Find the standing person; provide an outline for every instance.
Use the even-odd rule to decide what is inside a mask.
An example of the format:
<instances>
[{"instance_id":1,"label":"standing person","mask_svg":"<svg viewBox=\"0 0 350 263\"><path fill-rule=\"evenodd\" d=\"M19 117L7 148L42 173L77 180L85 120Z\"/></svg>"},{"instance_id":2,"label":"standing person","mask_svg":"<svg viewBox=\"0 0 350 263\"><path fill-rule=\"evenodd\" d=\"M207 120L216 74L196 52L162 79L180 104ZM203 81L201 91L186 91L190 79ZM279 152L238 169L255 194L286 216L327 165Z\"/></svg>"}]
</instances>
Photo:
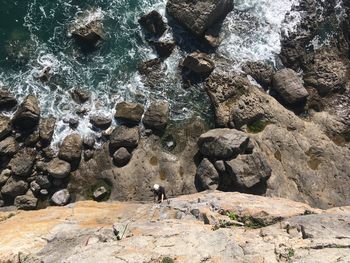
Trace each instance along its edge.
<instances>
[{"instance_id":1,"label":"standing person","mask_svg":"<svg viewBox=\"0 0 350 263\"><path fill-rule=\"evenodd\" d=\"M162 203L165 199L167 199L165 192L165 188L164 187L157 184L154 184L153 188L154 200L155 201L157 196L157 199L158 203Z\"/></svg>"}]
</instances>

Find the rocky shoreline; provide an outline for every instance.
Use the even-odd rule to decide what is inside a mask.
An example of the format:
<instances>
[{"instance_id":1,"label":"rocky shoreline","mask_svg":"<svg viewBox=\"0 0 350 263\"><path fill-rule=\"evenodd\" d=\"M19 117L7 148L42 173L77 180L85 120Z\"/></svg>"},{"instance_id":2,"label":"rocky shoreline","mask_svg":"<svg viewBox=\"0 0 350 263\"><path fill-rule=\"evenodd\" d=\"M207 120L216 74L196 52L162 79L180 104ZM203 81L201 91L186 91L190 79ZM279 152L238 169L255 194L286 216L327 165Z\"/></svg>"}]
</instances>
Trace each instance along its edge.
<instances>
[{"instance_id":1,"label":"rocky shoreline","mask_svg":"<svg viewBox=\"0 0 350 263\"><path fill-rule=\"evenodd\" d=\"M192 50L179 64L184 88L196 88L198 84L202 85L210 100L214 113L215 127L210 127L198 116L180 124L169 119L169 104L165 101L150 101L147 106L137 103L125 101L116 104L114 118L118 125L114 127L111 119L99 115L89 116L92 129L100 132L100 137L82 137L73 130L79 123L73 119L66 120L73 132L62 141L56 153L50 146L57 119L49 117L41 117L40 104L37 98L29 94L20 104L4 87L0 91L0 110L12 111L12 118L0 115L0 206L14 205L20 209L30 210L53 205L62 205L81 200L132 200L147 201L152 199L151 185L159 183L165 186L171 197L206 190L236 191L246 193L287 198L325 209L331 207L349 205L350 165L348 161L350 154L350 103L348 17L344 15L339 21L334 10L335 2L322 4L315 1L303 1L297 8L305 14L295 32L281 37L282 49L280 56L284 66L274 67L263 62L248 62L243 65L242 72L231 72L229 62L214 53L221 39L215 31L233 7L231 1L203 1L199 4L194 2L169 0L167 5L168 25L157 11L153 11L140 17L139 22L145 32L145 38L158 54L158 58L140 63L139 70L146 85L156 86L164 73L164 62L175 48L181 48L181 43L161 39L165 31L175 23L184 26L201 44L197 50ZM69 29L70 34L86 52L96 49L104 38L102 20L77 24ZM328 40L335 44L312 49L309 44L325 23L331 23L334 27L341 25ZM78 89L72 92L72 100L82 104L89 99L89 93ZM49 81L49 69L42 74L43 81ZM349 8L346 1L343 9L349 14ZM311 14L320 16L314 21ZM202 12L203 8L211 12Z\"/></svg>"}]
</instances>

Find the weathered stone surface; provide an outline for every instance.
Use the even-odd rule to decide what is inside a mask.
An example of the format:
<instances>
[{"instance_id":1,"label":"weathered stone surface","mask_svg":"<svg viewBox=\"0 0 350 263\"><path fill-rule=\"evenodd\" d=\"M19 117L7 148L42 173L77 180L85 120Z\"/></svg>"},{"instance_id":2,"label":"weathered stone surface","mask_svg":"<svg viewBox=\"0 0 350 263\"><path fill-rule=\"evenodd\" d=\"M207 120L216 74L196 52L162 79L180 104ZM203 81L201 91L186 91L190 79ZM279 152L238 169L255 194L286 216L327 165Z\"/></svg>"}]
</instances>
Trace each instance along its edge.
<instances>
[{"instance_id":1,"label":"weathered stone surface","mask_svg":"<svg viewBox=\"0 0 350 263\"><path fill-rule=\"evenodd\" d=\"M66 161L70 163L77 162L81 159L82 147L82 140L79 134L72 134L65 137L60 147L58 157L61 159Z\"/></svg>"},{"instance_id":2,"label":"weathered stone surface","mask_svg":"<svg viewBox=\"0 0 350 263\"><path fill-rule=\"evenodd\" d=\"M117 103L116 108L115 118L121 120L128 121L134 123L139 123L141 120L144 111L144 107L142 104L136 103L127 102L123 101L124 102Z\"/></svg>"},{"instance_id":3,"label":"weathered stone surface","mask_svg":"<svg viewBox=\"0 0 350 263\"><path fill-rule=\"evenodd\" d=\"M146 128L149 128L157 130L161 130L165 128L167 124L168 120L169 110L169 103L165 101L159 101L155 102L151 102L150 106L149 106L144 115L143 122Z\"/></svg>"},{"instance_id":4,"label":"weathered stone surface","mask_svg":"<svg viewBox=\"0 0 350 263\"><path fill-rule=\"evenodd\" d=\"M218 186L219 182L219 175L217 171L214 166L208 159L204 158L201 162L197 168L195 180L196 187L198 191L202 191L210 189L212 190L216 190Z\"/></svg>"},{"instance_id":5,"label":"weathered stone surface","mask_svg":"<svg viewBox=\"0 0 350 263\"><path fill-rule=\"evenodd\" d=\"M1 86L0 89L0 110L7 110L12 108L17 105L17 101L15 97L13 97L9 91L4 89Z\"/></svg>"},{"instance_id":6,"label":"weathered stone surface","mask_svg":"<svg viewBox=\"0 0 350 263\"><path fill-rule=\"evenodd\" d=\"M201 135L198 141L198 146L201 153L205 156L220 159L227 159L236 157L239 154L244 152L247 146L249 141L249 137L245 134L235 129L230 129L224 128L222 129L214 129L207 132Z\"/></svg>"},{"instance_id":7,"label":"weathered stone surface","mask_svg":"<svg viewBox=\"0 0 350 263\"><path fill-rule=\"evenodd\" d=\"M90 117L90 123L95 127L99 129L105 130L106 129L109 127L110 127L112 120L109 118L104 116L98 115L94 115Z\"/></svg>"},{"instance_id":8,"label":"weathered stone surface","mask_svg":"<svg viewBox=\"0 0 350 263\"><path fill-rule=\"evenodd\" d=\"M11 132L11 127L10 118L5 116L0 115L0 140L1 140L7 137Z\"/></svg>"},{"instance_id":9,"label":"weathered stone surface","mask_svg":"<svg viewBox=\"0 0 350 263\"><path fill-rule=\"evenodd\" d=\"M74 89L71 93L72 99L77 103L81 104L86 102L90 99L91 93L88 91L81 89Z\"/></svg>"},{"instance_id":10,"label":"weathered stone surface","mask_svg":"<svg viewBox=\"0 0 350 263\"><path fill-rule=\"evenodd\" d=\"M11 170L9 169L4 169L0 174L0 187L4 185L10 177L11 175Z\"/></svg>"},{"instance_id":11,"label":"weathered stone surface","mask_svg":"<svg viewBox=\"0 0 350 263\"><path fill-rule=\"evenodd\" d=\"M203 36L206 30L219 20L224 19L228 13L232 10L233 6L233 1L229 0L202 0L198 1L178 0L168 0L166 7L167 13L171 16L186 28L190 31L197 36Z\"/></svg>"},{"instance_id":12,"label":"weathered stone surface","mask_svg":"<svg viewBox=\"0 0 350 263\"><path fill-rule=\"evenodd\" d=\"M117 126L113 131L111 135L109 144L111 152L113 153L118 149L122 147L124 147L128 149L131 149L136 148L139 142L140 136L138 127L134 127L130 128L125 126Z\"/></svg>"},{"instance_id":13,"label":"weathered stone surface","mask_svg":"<svg viewBox=\"0 0 350 263\"><path fill-rule=\"evenodd\" d=\"M34 193L38 193L41 189L40 185L35 181L32 181L30 184L30 190Z\"/></svg>"},{"instance_id":14,"label":"weathered stone surface","mask_svg":"<svg viewBox=\"0 0 350 263\"><path fill-rule=\"evenodd\" d=\"M20 180L15 179L12 177L10 177L7 181L5 185L1 188L1 194L4 195L9 196L14 198L15 197L19 195L22 195L26 193L29 187L27 182Z\"/></svg>"},{"instance_id":15,"label":"weathered stone surface","mask_svg":"<svg viewBox=\"0 0 350 263\"><path fill-rule=\"evenodd\" d=\"M166 25L162 17L157 11L154 10L149 13L140 17L140 19L138 21L143 28L145 28L146 31L152 35L160 37L166 30Z\"/></svg>"},{"instance_id":16,"label":"weathered stone surface","mask_svg":"<svg viewBox=\"0 0 350 263\"><path fill-rule=\"evenodd\" d=\"M113 155L113 160L116 165L121 167L122 166L126 165L129 161L131 159L131 155L127 149L123 147L120 147Z\"/></svg>"},{"instance_id":17,"label":"weathered stone surface","mask_svg":"<svg viewBox=\"0 0 350 263\"><path fill-rule=\"evenodd\" d=\"M71 167L70 163L67 162L59 159L57 158L54 159L48 163L47 171L53 178L57 178L59 179L67 177L71 169Z\"/></svg>"},{"instance_id":18,"label":"weathered stone surface","mask_svg":"<svg viewBox=\"0 0 350 263\"><path fill-rule=\"evenodd\" d=\"M17 142L16 141L13 137L7 137L7 138L1 141L0 142L0 156L11 156L15 155L18 151L19 147Z\"/></svg>"},{"instance_id":19,"label":"weathered stone surface","mask_svg":"<svg viewBox=\"0 0 350 263\"><path fill-rule=\"evenodd\" d=\"M35 150L29 148L25 148L17 153L11 161L10 160L9 167L10 167L13 174L20 177L26 177L30 176L33 167L35 162L36 154Z\"/></svg>"},{"instance_id":20,"label":"weathered stone surface","mask_svg":"<svg viewBox=\"0 0 350 263\"><path fill-rule=\"evenodd\" d=\"M305 101L308 95L307 91L304 87L302 82L296 72L291 69L284 69L277 71L273 77L273 89L277 91L282 98L289 104L294 104L300 102Z\"/></svg>"},{"instance_id":21,"label":"weathered stone surface","mask_svg":"<svg viewBox=\"0 0 350 263\"><path fill-rule=\"evenodd\" d=\"M228 171L229 175L233 177L233 181L234 187L243 188L251 188L259 184L266 182L271 175L272 170L265 158L262 154L258 153L254 153L249 155L240 155L235 159L225 162L226 166L226 171Z\"/></svg>"},{"instance_id":22,"label":"weathered stone surface","mask_svg":"<svg viewBox=\"0 0 350 263\"><path fill-rule=\"evenodd\" d=\"M248 62L244 64L242 68L243 68L244 72L250 75L265 89L266 89L272 85L272 79L274 74L274 70L272 66L262 62Z\"/></svg>"},{"instance_id":23,"label":"weathered stone surface","mask_svg":"<svg viewBox=\"0 0 350 263\"><path fill-rule=\"evenodd\" d=\"M165 58L169 57L175 48L176 46L175 42L171 41L166 41L160 40L154 41L156 40L152 40L148 42L153 46L157 53L160 58Z\"/></svg>"},{"instance_id":24,"label":"weathered stone surface","mask_svg":"<svg viewBox=\"0 0 350 263\"><path fill-rule=\"evenodd\" d=\"M39 175L38 177L37 175L35 182L42 188L50 188L51 186L50 180L49 180L48 176L44 175Z\"/></svg>"},{"instance_id":25,"label":"weathered stone surface","mask_svg":"<svg viewBox=\"0 0 350 263\"><path fill-rule=\"evenodd\" d=\"M214 70L215 66L214 62L209 58L207 54L203 53L195 52L186 56L186 57L182 63L182 66L188 69L196 74L203 76L207 76L208 75Z\"/></svg>"},{"instance_id":26,"label":"weathered stone surface","mask_svg":"<svg viewBox=\"0 0 350 263\"><path fill-rule=\"evenodd\" d=\"M21 129L25 130L26 129L32 129L38 124L40 117L40 110L39 103L38 99L34 96L32 95L28 95L21 104L15 113L14 117L13 117L12 121L15 127Z\"/></svg>"},{"instance_id":27,"label":"weathered stone surface","mask_svg":"<svg viewBox=\"0 0 350 263\"><path fill-rule=\"evenodd\" d=\"M26 210L32 210L36 209L37 204L38 200L38 199L32 196L26 195L19 195L21 196L17 196L14 201L14 205L19 209Z\"/></svg>"},{"instance_id":28,"label":"weathered stone surface","mask_svg":"<svg viewBox=\"0 0 350 263\"><path fill-rule=\"evenodd\" d=\"M92 262L100 260L111 261L137 263L141 260L150 262L161 261L166 256L176 260L198 263L203 261L216 262L283 262L298 262L306 260L310 262L347 262L349 258L349 240L345 237L349 235L349 221L350 211L348 207L326 211L314 209L307 205L280 198L269 198L237 193L204 192L197 194L172 198L169 204L156 207L152 204L109 202L111 203L100 203L89 201L79 202L63 208L51 207L47 209L27 212L21 210L8 219L9 212L0 212L0 218L7 218L0 222L1 237L0 244L0 252L4 262L18 261L18 254L25 254L28 258L50 262L64 261L71 262L81 262L88 258ZM227 210L238 219L234 221L226 215ZM49 238L52 242L42 242L42 238ZM37 227L28 229L28 222ZM207 218L206 224L202 223L203 218ZM164 247L164 243L172 245ZM17 232L12 230L16 226Z\"/></svg>"},{"instance_id":29,"label":"weathered stone surface","mask_svg":"<svg viewBox=\"0 0 350 263\"><path fill-rule=\"evenodd\" d=\"M68 190L66 189L62 189L64 190L60 190L56 192L55 192L51 198L51 200L54 205L62 206L67 205L70 199L70 194Z\"/></svg>"},{"instance_id":30,"label":"weathered stone surface","mask_svg":"<svg viewBox=\"0 0 350 263\"><path fill-rule=\"evenodd\" d=\"M56 119L53 117L50 117L46 118L42 118L39 125L39 132L40 138L44 143L48 143L51 141L54 131L56 123Z\"/></svg>"},{"instance_id":31,"label":"weathered stone surface","mask_svg":"<svg viewBox=\"0 0 350 263\"><path fill-rule=\"evenodd\" d=\"M93 149L95 144L95 139L93 135L89 135L83 138L83 145L84 147L89 149Z\"/></svg>"}]
</instances>

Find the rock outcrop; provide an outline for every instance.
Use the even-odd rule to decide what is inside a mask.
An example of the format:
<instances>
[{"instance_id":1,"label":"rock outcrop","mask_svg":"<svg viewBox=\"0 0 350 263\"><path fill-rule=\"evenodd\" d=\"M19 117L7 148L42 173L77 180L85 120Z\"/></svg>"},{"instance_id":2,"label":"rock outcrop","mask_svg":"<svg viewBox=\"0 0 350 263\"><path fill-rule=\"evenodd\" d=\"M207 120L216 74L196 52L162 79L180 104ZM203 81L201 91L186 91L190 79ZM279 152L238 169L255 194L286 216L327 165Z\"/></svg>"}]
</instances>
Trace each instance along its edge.
<instances>
[{"instance_id":1,"label":"rock outcrop","mask_svg":"<svg viewBox=\"0 0 350 263\"><path fill-rule=\"evenodd\" d=\"M203 193L175 198L162 205L133 203L99 203L90 201L80 202L63 208L51 207L47 209L35 211L18 211L0 212L0 231L2 235L0 246L1 262L18 262L18 259L34 262L57 262L106 261L138 263L140 259L146 262L159 262L166 260L172 260L182 262L229 262L233 260L240 262L298 262L303 261L319 263L324 262L349 262L350 242L346 237L350 235L348 223L350 219L349 206L327 210L314 209L307 205L280 198L269 198L236 193L204 192ZM26 226L35 224L35 228ZM17 232L12 230L16 226Z\"/></svg>"},{"instance_id":2,"label":"rock outcrop","mask_svg":"<svg viewBox=\"0 0 350 263\"><path fill-rule=\"evenodd\" d=\"M15 97L7 90L0 87L0 110L6 110L11 109L15 106L17 105L17 101Z\"/></svg>"},{"instance_id":3,"label":"rock outcrop","mask_svg":"<svg viewBox=\"0 0 350 263\"><path fill-rule=\"evenodd\" d=\"M168 121L169 111L169 103L165 101L153 101L147 109L144 115L143 119L143 123L145 127L153 129L157 131L162 131L166 126Z\"/></svg>"},{"instance_id":4,"label":"rock outcrop","mask_svg":"<svg viewBox=\"0 0 350 263\"><path fill-rule=\"evenodd\" d=\"M115 110L116 110L115 117L117 120L126 121L131 123L136 124L140 122L144 111L144 106L141 104L137 103L133 103L122 101L124 102L117 103Z\"/></svg>"},{"instance_id":5,"label":"rock outcrop","mask_svg":"<svg viewBox=\"0 0 350 263\"><path fill-rule=\"evenodd\" d=\"M166 31L166 25L162 17L157 11L154 10L149 13L140 17L138 21L143 28L150 34L154 36L159 37Z\"/></svg>"},{"instance_id":6,"label":"rock outcrop","mask_svg":"<svg viewBox=\"0 0 350 263\"><path fill-rule=\"evenodd\" d=\"M71 134L66 137L63 141L60 147L58 155L59 158L72 164L74 164L80 161L82 152L82 145L83 143L81 138L79 134Z\"/></svg>"},{"instance_id":7,"label":"rock outcrop","mask_svg":"<svg viewBox=\"0 0 350 263\"><path fill-rule=\"evenodd\" d=\"M39 103L38 99L34 96L32 95L28 95L24 100L15 113L15 114L12 120L13 124L16 128L18 128L23 131L31 130L39 123L40 115L40 110Z\"/></svg>"}]
</instances>

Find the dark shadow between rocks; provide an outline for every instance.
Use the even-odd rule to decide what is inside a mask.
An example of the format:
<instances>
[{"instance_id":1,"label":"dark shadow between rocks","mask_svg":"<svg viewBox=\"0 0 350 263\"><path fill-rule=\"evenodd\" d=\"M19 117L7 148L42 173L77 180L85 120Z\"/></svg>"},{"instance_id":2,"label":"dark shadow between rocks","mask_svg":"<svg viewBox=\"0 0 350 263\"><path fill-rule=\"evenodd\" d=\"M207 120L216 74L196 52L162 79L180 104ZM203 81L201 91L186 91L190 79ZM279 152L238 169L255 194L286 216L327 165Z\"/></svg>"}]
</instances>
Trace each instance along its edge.
<instances>
[{"instance_id":1,"label":"dark shadow between rocks","mask_svg":"<svg viewBox=\"0 0 350 263\"><path fill-rule=\"evenodd\" d=\"M273 97L284 107L289 110L294 112L297 116L298 115L305 113L307 106L306 108L307 103L307 99L304 99L304 100L294 104L290 104L285 101L277 92L271 89L270 88L269 94Z\"/></svg>"}]
</instances>

